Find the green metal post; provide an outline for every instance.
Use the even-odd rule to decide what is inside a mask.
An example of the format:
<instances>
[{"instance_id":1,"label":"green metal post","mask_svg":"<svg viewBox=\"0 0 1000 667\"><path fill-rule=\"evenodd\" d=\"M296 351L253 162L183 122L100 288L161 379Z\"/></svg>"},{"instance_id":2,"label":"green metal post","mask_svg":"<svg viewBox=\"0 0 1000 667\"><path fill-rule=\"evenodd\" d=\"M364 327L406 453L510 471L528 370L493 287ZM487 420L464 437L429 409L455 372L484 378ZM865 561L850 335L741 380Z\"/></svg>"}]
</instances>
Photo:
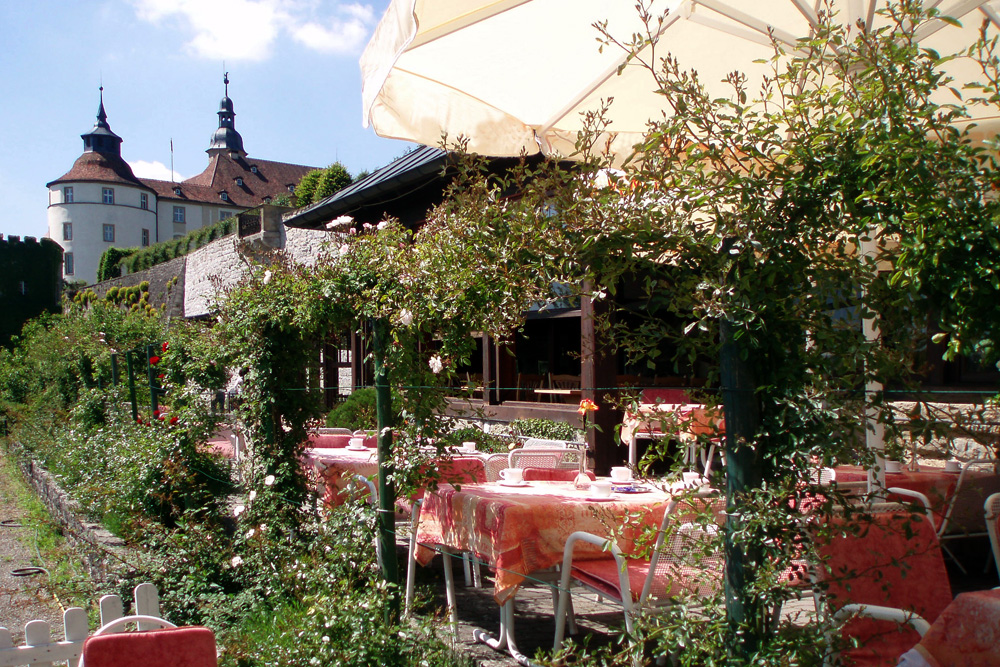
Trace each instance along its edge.
<instances>
[{"instance_id":1,"label":"green metal post","mask_svg":"<svg viewBox=\"0 0 1000 667\"><path fill-rule=\"evenodd\" d=\"M146 360L147 378L150 392L151 410L155 413L158 409L158 401L159 393L156 381L155 367L149 361L155 353L153 345L146 345Z\"/></svg>"},{"instance_id":2,"label":"green metal post","mask_svg":"<svg viewBox=\"0 0 1000 667\"><path fill-rule=\"evenodd\" d=\"M398 622L400 612L399 579L394 532L395 526L395 488L390 478L392 471L391 395L385 357L390 331L388 322L382 319L372 321L374 372L378 436L378 497L379 501L378 516L379 540L384 580L392 584L390 602L386 612L388 623Z\"/></svg>"},{"instance_id":3,"label":"green metal post","mask_svg":"<svg viewBox=\"0 0 1000 667\"><path fill-rule=\"evenodd\" d=\"M128 350L125 354L128 380L133 422L138 421L138 414L137 399L135 381L135 375L133 363L133 352Z\"/></svg>"},{"instance_id":4,"label":"green metal post","mask_svg":"<svg viewBox=\"0 0 1000 667\"><path fill-rule=\"evenodd\" d=\"M119 377L118 354L114 352L111 356L111 381L113 387L117 387L119 383Z\"/></svg>"},{"instance_id":5,"label":"green metal post","mask_svg":"<svg viewBox=\"0 0 1000 667\"><path fill-rule=\"evenodd\" d=\"M736 515L736 503L740 495L751 489L759 488L762 482L762 467L760 458L752 445L759 426L759 414L755 394L755 383L751 369L735 336L735 327L730 321L722 321L721 328L720 375L726 427L727 519L724 533L725 573L725 593L728 628L727 649L730 664L745 665L759 647L766 628L761 622L764 617L762 605L748 590L752 564L758 560L760 549L746 543L740 544L734 538L742 526Z\"/></svg>"}]
</instances>

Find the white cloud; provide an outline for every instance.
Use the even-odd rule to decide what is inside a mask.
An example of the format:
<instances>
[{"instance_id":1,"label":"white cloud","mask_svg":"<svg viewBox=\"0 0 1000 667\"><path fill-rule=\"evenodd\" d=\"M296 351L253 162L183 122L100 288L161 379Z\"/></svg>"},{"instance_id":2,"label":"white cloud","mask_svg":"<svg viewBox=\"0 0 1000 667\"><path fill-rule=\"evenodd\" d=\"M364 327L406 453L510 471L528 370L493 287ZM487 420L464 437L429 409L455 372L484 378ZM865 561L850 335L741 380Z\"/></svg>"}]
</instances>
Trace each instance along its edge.
<instances>
[{"instance_id":1,"label":"white cloud","mask_svg":"<svg viewBox=\"0 0 1000 667\"><path fill-rule=\"evenodd\" d=\"M376 21L375 12L371 6L357 3L341 4L306 2L299 0L132 0L140 19L157 25L171 18L192 35L185 47L195 55L207 59L233 61L243 60L258 61L268 59L281 35L289 36L313 51L331 54L354 54L362 48Z\"/></svg>"},{"instance_id":2,"label":"white cloud","mask_svg":"<svg viewBox=\"0 0 1000 667\"><path fill-rule=\"evenodd\" d=\"M175 171L173 173L173 178L171 178L171 169L159 161L149 161L137 160L128 162L135 176L141 178L145 178L168 181L172 180L178 182L185 180L182 176Z\"/></svg>"}]
</instances>

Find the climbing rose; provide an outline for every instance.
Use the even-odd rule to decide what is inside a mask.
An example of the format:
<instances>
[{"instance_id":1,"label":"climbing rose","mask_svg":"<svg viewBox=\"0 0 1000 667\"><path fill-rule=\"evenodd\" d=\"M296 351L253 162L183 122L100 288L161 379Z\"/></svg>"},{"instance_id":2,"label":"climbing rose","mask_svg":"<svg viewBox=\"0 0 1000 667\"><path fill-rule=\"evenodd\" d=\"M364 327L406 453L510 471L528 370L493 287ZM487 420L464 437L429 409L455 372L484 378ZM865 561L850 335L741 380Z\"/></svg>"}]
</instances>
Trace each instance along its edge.
<instances>
[{"instance_id":1,"label":"climbing rose","mask_svg":"<svg viewBox=\"0 0 1000 667\"><path fill-rule=\"evenodd\" d=\"M440 373L443 369L444 366L441 357L438 355L433 355L429 360L429 366L432 372L436 374Z\"/></svg>"},{"instance_id":2,"label":"climbing rose","mask_svg":"<svg viewBox=\"0 0 1000 667\"><path fill-rule=\"evenodd\" d=\"M585 414L588 412L598 411L598 407L592 400L588 399L582 399L579 405L578 414Z\"/></svg>"}]
</instances>

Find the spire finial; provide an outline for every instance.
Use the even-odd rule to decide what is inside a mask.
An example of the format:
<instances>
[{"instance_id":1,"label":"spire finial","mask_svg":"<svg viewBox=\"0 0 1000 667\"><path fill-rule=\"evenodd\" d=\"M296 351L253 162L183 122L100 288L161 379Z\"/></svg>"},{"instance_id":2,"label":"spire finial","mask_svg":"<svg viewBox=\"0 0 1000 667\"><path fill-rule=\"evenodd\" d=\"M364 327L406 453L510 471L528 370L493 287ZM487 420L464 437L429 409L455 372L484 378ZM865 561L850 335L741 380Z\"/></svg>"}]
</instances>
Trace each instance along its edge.
<instances>
[{"instance_id":1,"label":"spire finial","mask_svg":"<svg viewBox=\"0 0 1000 667\"><path fill-rule=\"evenodd\" d=\"M228 87L229 81L228 76L228 72L225 72L224 74L225 96L228 97Z\"/></svg>"}]
</instances>

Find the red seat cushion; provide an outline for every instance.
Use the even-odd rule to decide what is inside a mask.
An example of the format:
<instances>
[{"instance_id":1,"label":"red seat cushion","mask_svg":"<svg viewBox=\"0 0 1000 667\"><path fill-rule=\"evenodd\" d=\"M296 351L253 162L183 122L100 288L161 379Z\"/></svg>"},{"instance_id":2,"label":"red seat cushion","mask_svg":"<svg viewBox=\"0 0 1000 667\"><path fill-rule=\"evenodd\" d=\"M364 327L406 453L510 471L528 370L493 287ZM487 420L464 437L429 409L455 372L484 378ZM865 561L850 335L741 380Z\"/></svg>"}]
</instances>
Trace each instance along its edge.
<instances>
[{"instance_id":1,"label":"red seat cushion","mask_svg":"<svg viewBox=\"0 0 1000 667\"><path fill-rule=\"evenodd\" d=\"M83 658L85 667L217 667L216 646L214 634L210 629L198 626L185 627L141 632L122 632L89 637L83 645Z\"/></svg>"},{"instance_id":2,"label":"red seat cushion","mask_svg":"<svg viewBox=\"0 0 1000 667\"><path fill-rule=\"evenodd\" d=\"M523 469L523 479L526 481L558 481L573 482L580 472L576 469L537 468L529 467ZM593 481L597 479L592 471L586 471L587 476Z\"/></svg>"}]
</instances>

